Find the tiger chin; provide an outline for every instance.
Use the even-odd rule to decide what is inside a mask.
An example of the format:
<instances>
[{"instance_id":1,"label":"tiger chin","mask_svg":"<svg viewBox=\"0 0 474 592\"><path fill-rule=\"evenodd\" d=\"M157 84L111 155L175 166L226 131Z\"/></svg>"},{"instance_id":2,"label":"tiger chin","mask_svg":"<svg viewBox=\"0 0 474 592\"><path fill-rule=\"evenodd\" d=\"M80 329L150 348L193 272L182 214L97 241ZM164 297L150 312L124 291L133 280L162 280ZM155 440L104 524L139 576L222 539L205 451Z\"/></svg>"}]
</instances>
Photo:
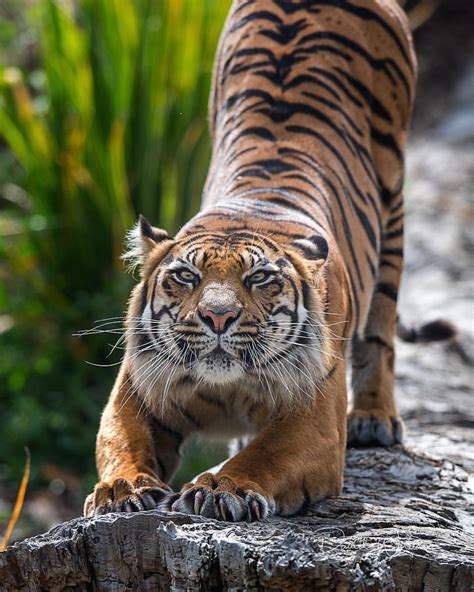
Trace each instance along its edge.
<instances>
[{"instance_id":1,"label":"tiger chin","mask_svg":"<svg viewBox=\"0 0 474 592\"><path fill-rule=\"evenodd\" d=\"M397 315L396 304L403 254L403 152L412 106L416 64L406 16L392 0L325 3L233 0L216 57L209 113L213 152L200 212L173 237L141 218L129 236L125 260L140 267L140 282L132 292L125 328L126 350L117 380L103 414L97 438L96 458L100 481L85 502L85 515L119 511L132 512L156 507L228 521L257 521L273 514L291 515L315 501L341 493L346 443L355 446L389 446L400 442L402 430L394 399L394 339ZM248 444L214 471L205 472L176 492L168 486L180 461L180 449L187 438L195 433L228 439L245 436ZM346 364L352 364L353 408L347 418Z\"/></svg>"}]
</instances>

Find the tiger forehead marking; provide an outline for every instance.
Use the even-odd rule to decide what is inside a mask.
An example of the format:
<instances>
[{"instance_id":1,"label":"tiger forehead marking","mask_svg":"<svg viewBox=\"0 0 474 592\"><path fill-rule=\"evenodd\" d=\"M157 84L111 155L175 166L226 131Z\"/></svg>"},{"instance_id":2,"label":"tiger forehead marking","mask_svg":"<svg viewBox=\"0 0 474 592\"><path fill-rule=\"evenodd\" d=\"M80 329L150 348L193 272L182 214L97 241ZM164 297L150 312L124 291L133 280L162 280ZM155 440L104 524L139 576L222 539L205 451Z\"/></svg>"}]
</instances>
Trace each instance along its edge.
<instances>
[{"instance_id":1,"label":"tiger forehead marking","mask_svg":"<svg viewBox=\"0 0 474 592\"><path fill-rule=\"evenodd\" d=\"M229 237L217 245L217 240L212 238L187 248L186 243L169 259L173 259L172 267L179 267L180 264L189 266L201 274L206 273L215 274L223 277L227 274L237 274L246 272L256 265L263 265L269 262L265 247L257 244L242 244Z\"/></svg>"}]
</instances>

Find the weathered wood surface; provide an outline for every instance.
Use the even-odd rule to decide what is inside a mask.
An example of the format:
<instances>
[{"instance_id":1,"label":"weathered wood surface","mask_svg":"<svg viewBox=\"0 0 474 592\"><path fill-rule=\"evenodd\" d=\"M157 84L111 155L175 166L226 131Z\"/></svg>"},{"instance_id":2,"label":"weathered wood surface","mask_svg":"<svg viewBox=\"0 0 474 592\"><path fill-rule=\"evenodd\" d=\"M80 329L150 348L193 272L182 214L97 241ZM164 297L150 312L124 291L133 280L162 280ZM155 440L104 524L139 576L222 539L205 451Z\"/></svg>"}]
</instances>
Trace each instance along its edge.
<instances>
[{"instance_id":1,"label":"weathered wood surface","mask_svg":"<svg viewBox=\"0 0 474 592\"><path fill-rule=\"evenodd\" d=\"M0 555L0 589L6 591L102 590L106 591L151 590L191 591L232 590L295 590L342 591L349 590L456 591L468 592L474 589L474 540L472 536L473 497L468 488L468 474L458 465L400 447L392 450L373 449L352 451L348 454L344 496L313 506L304 515L288 519L273 518L264 523L230 524L178 514L171 515L156 511L124 515L115 514L91 519L77 519L59 526L47 533L16 544ZM421 440L408 443L420 449L424 446Z\"/></svg>"}]
</instances>

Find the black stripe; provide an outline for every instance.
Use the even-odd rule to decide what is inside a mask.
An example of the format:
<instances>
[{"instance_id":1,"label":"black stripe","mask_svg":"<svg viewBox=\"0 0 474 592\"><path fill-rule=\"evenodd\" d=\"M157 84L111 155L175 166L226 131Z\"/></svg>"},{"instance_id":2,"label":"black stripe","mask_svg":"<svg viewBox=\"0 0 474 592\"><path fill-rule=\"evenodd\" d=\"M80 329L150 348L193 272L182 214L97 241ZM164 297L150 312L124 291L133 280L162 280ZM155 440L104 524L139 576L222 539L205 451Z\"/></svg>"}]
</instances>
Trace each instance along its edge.
<instances>
[{"instance_id":1,"label":"black stripe","mask_svg":"<svg viewBox=\"0 0 474 592\"><path fill-rule=\"evenodd\" d=\"M339 72L359 93L363 97L371 111L376 115L389 123L393 122L391 115L367 87L359 80L355 78L341 68L335 66L335 70Z\"/></svg>"},{"instance_id":2,"label":"black stripe","mask_svg":"<svg viewBox=\"0 0 474 592\"><path fill-rule=\"evenodd\" d=\"M321 189L313 181L308 178L303 174L297 173L292 173L284 175L284 179L294 179L299 180L307 184L319 194L328 208L324 211L327 217L328 213L329 213L331 219L330 222L331 228L337 231L337 230L332 209L329 207L329 203L327 197ZM298 188L299 192L307 196L313 201L315 200L315 196ZM314 202L323 210L322 206L321 206L318 201Z\"/></svg>"},{"instance_id":3,"label":"black stripe","mask_svg":"<svg viewBox=\"0 0 474 592\"><path fill-rule=\"evenodd\" d=\"M280 159L267 159L265 160L258 160L253 162L252 165L260 166L265 169L268 173L273 174L278 174L283 172L287 172L297 170L299 168Z\"/></svg>"},{"instance_id":4,"label":"black stripe","mask_svg":"<svg viewBox=\"0 0 474 592\"><path fill-rule=\"evenodd\" d=\"M369 240L371 246L376 254L378 250L378 243L377 238L367 216L363 210L353 201L353 206L359 220L364 229Z\"/></svg>"},{"instance_id":5,"label":"black stripe","mask_svg":"<svg viewBox=\"0 0 474 592\"><path fill-rule=\"evenodd\" d=\"M376 287L376 291L381 293L389 298L395 302L397 302L398 296L398 292L396 288L389 284L385 283L378 283Z\"/></svg>"},{"instance_id":6,"label":"black stripe","mask_svg":"<svg viewBox=\"0 0 474 592\"><path fill-rule=\"evenodd\" d=\"M243 69L238 67L240 64L235 64L231 69L230 67L234 61L241 57L262 55L268 58L270 62L255 62L250 66L260 65L268 65L275 57L274 53L269 49L260 47L254 47L252 48L247 48L232 52L230 56L223 65L221 85L224 81L229 73L238 73L248 68Z\"/></svg>"},{"instance_id":7,"label":"black stripe","mask_svg":"<svg viewBox=\"0 0 474 592\"><path fill-rule=\"evenodd\" d=\"M375 12L366 7L356 6L345 0L316 0L315 4L335 7L348 12L364 20L374 21L378 24L385 30L395 43L410 69L413 73L413 64L406 50L403 46L400 39L392 27L382 18Z\"/></svg>"},{"instance_id":8,"label":"black stripe","mask_svg":"<svg viewBox=\"0 0 474 592\"><path fill-rule=\"evenodd\" d=\"M366 336L365 338L365 342L370 343L375 343L381 346L386 348L391 351L393 351L393 347L391 346L381 338L378 336Z\"/></svg>"},{"instance_id":9,"label":"black stripe","mask_svg":"<svg viewBox=\"0 0 474 592\"><path fill-rule=\"evenodd\" d=\"M302 12L315 4L314 0L304 0L296 2L292 0L273 0L274 3L283 11L287 14L294 14L298 12ZM314 13L319 13L321 9L314 8L310 11Z\"/></svg>"},{"instance_id":10,"label":"black stripe","mask_svg":"<svg viewBox=\"0 0 474 592\"><path fill-rule=\"evenodd\" d=\"M373 278L377 275L377 269L371 260L368 254L366 252L365 254L366 260L370 270L370 272Z\"/></svg>"},{"instance_id":11,"label":"black stripe","mask_svg":"<svg viewBox=\"0 0 474 592\"><path fill-rule=\"evenodd\" d=\"M307 281L302 278L300 280L301 284L302 294L302 298L303 304L306 310L311 310L311 290Z\"/></svg>"},{"instance_id":12,"label":"black stripe","mask_svg":"<svg viewBox=\"0 0 474 592\"><path fill-rule=\"evenodd\" d=\"M246 15L237 21L231 28L229 32L233 33L239 30L243 26L249 22L255 20L268 21L277 24L283 24L283 22L278 16L271 12L262 10L263 11L257 11ZM240 6L236 12L240 11L244 7ZM253 5L253 1L248 3Z\"/></svg>"},{"instance_id":13,"label":"black stripe","mask_svg":"<svg viewBox=\"0 0 474 592\"><path fill-rule=\"evenodd\" d=\"M145 279L142 286L141 290L140 301L140 312L139 316L141 317L143 314L147 304L148 295L147 297L148 289L148 281L149 280Z\"/></svg>"},{"instance_id":14,"label":"black stripe","mask_svg":"<svg viewBox=\"0 0 474 592\"><path fill-rule=\"evenodd\" d=\"M241 170L236 173L239 177L254 177L266 180L270 180L271 176L268 174L256 168L249 168L246 170Z\"/></svg>"},{"instance_id":15,"label":"black stripe","mask_svg":"<svg viewBox=\"0 0 474 592\"><path fill-rule=\"evenodd\" d=\"M272 40L282 46L285 46L295 39L299 33L306 28L305 21L302 19L293 23L289 23L281 24L277 27L278 31L270 29L259 30L259 34Z\"/></svg>"},{"instance_id":16,"label":"black stripe","mask_svg":"<svg viewBox=\"0 0 474 592\"><path fill-rule=\"evenodd\" d=\"M182 434L162 422L158 418L154 417L150 417L152 428L154 430L156 429L166 433L173 438L176 442L178 447L182 444L184 438Z\"/></svg>"},{"instance_id":17,"label":"black stripe","mask_svg":"<svg viewBox=\"0 0 474 592\"><path fill-rule=\"evenodd\" d=\"M318 201L315 195L313 195L297 186L287 185L283 185L278 188L283 191L287 191L291 193L295 192L305 196L315 205L317 205L321 209L322 213L326 216L328 212L324 209ZM288 178L293 178L297 176L302 180L305 180L304 176L301 175L285 175L285 179ZM305 215L316 222L316 219L313 214L307 212Z\"/></svg>"},{"instance_id":18,"label":"black stripe","mask_svg":"<svg viewBox=\"0 0 474 592\"><path fill-rule=\"evenodd\" d=\"M312 136L318 139L333 152L345 170L353 187L358 195L367 203L367 199L361 192L354 180L345 161L337 149L326 140L322 134L314 130L304 126L286 126L286 130L293 132ZM372 247L376 252L378 249L378 241L365 213L360 209L352 198L350 193L346 189L346 195L350 200L359 219L366 233ZM375 206L373 211L378 213L378 210ZM341 185L345 188L342 182Z\"/></svg>"},{"instance_id":19,"label":"black stripe","mask_svg":"<svg viewBox=\"0 0 474 592\"><path fill-rule=\"evenodd\" d=\"M196 396L203 401L215 407L223 410L226 411L226 407L223 401L221 401L221 400L205 394L201 392L196 392Z\"/></svg>"},{"instance_id":20,"label":"black stripe","mask_svg":"<svg viewBox=\"0 0 474 592\"><path fill-rule=\"evenodd\" d=\"M395 256L399 257L403 257L403 249L397 248L383 248L381 252L381 255Z\"/></svg>"},{"instance_id":21,"label":"black stripe","mask_svg":"<svg viewBox=\"0 0 474 592\"><path fill-rule=\"evenodd\" d=\"M384 259L382 259L380 263L380 267L390 267L398 271L400 270L400 266L395 264L388 260Z\"/></svg>"},{"instance_id":22,"label":"black stripe","mask_svg":"<svg viewBox=\"0 0 474 592\"><path fill-rule=\"evenodd\" d=\"M330 179L323 173L319 167L319 163L312 157L308 154L296 149L288 148L280 148L279 152L290 154L292 157L305 163L313 169L323 180L332 192L336 200L337 205L339 209L347 244L350 252L354 268L356 272L360 287L363 291L364 287L362 276L357 257L354 250L353 244L351 239L352 235L343 205L338 191ZM358 299L356 294L352 276L349 271L351 284L355 297L356 306L358 309Z\"/></svg>"},{"instance_id":23,"label":"black stripe","mask_svg":"<svg viewBox=\"0 0 474 592\"><path fill-rule=\"evenodd\" d=\"M334 83L355 106L362 108L363 104L359 99L352 94L339 78L332 73L320 67L312 66L307 69L312 72L317 73Z\"/></svg>"},{"instance_id":24,"label":"black stripe","mask_svg":"<svg viewBox=\"0 0 474 592\"><path fill-rule=\"evenodd\" d=\"M389 209L389 212L392 214L398 210L403 206L403 200L402 196L400 196L400 200L394 204L391 205Z\"/></svg>"},{"instance_id":25,"label":"black stripe","mask_svg":"<svg viewBox=\"0 0 474 592\"><path fill-rule=\"evenodd\" d=\"M396 230L385 234L384 237L384 241L403 236L404 230L402 226L401 228L400 228Z\"/></svg>"},{"instance_id":26,"label":"black stripe","mask_svg":"<svg viewBox=\"0 0 474 592\"><path fill-rule=\"evenodd\" d=\"M236 136L232 139L231 146L243 137L251 135L254 135L260 138L271 141L276 141L276 138L271 131L264 127L251 127L243 130Z\"/></svg>"},{"instance_id":27,"label":"black stripe","mask_svg":"<svg viewBox=\"0 0 474 592\"><path fill-rule=\"evenodd\" d=\"M294 116L300 114L305 115L323 123L335 132L351 153L355 156L356 154L355 146L360 146L352 136L344 129L336 125L331 118L322 111L305 103L299 102L292 102L281 100L276 100L272 99L268 105L255 110L256 113L261 113L270 119L275 123L279 123L286 122ZM301 127L299 126L287 126L287 131L292 131L290 127Z\"/></svg>"},{"instance_id":28,"label":"black stripe","mask_svg":"<svg viewBox=\"0 0 474 592\"><path fill-rule=\"evenodd\" d=\"M229 164L231 163L238 158L245 154L256 151L258 149L255 147L248 147L240 150L238 150L230 151L227 155L224 161L224 164ZM242 165L245 166L247 165Z\"/></svg>"},{"instance_id":29,"label":"black stripe","mask_svg":"<svg viewBox=\"0 0 474 592\"><path fill-rule=\"evenodd\" d=\"M396 82L388 66L394 70L405 88L408 95L411 96L410 88L407 79L394 59L390 58L375 58L360 45L351 39L339 33L321 31L306 35L300 41L300 46L309 41L322 40L329 40L340 44L352 51L362 58L376 70L382 70L393 84L396 85ZM318 49L318 46L304 47L304 53L311 53Z\"/></svg>"},{"instance_id":30,"label":"black stripe","mask_svg":"<svg viewBox=\"0 0 474 592\"><path fill-rule=\"evenodd\" d=\"M361 191L358 185L355 181L350 169L346 161L338 149L336 149L334 145L327 140L325 136L314 129L305 126L295 125L289 125L284 128L288 131L299 134L308 135L312 136L319 140L322 144L328 148L337 159L343 168L348 178L351 185L355 192L362 201L367 205L367 198ZM338 178L340 178L335 171L331 169Z\"/></svg>"},{"instance_id":31,"label":"black stripe","mask_svg":"<svg viewBox=\"0 0 474 592\"><path fill-rule=\"evenodd\" d=\"M181 405L175 402L173 402L173 406L176 410L179 413L185 417L195 428L200 429L202 428L202 426L198 420L185 408Z\"/></svg>"},{"instance_id":32,"label":"black stripe","mask_svg":"<svg viewBox=\"0 0 474 592\"><path fill-rule=\"evenodd\" d=\"M273 195L269 197L264 200L276 204L281 205L289 209L300 212L306 216L310 219L314 220L314 216L313 216L295 200L295 201L290 200L290 199L283 196L274 197ZM300 224L299 222L296 223Z\"/></svg>"},{"instance_id":33,"label":"black stripe","mask_svg":"<svg viewBox=\"0 0 474 592\"><path fill-rule=\"evenodd\" d=\"M388 221L387 226L386 228L388 229L396 225L397 223L398 222L403 219L404 216L403 211L402 213L397 216L396 216Z\"/></svg>"},{"instance_id":34,"label":"black stripe","mask_svg":"<svg viewBox=\"0 0 474 592\"><path fill-rule=\"evenodd\" d=\"M264 236L262 235L250 232L239 232L232 235L232 240L237 239L249 239L253 241L257 240L261 241L273 252L278 253L279 251L278 247L272 242Z\"/></svg>"},{"instance_id":35,"label":"black stripe","mask_svg":"<svg viewBox=\"0 0 474 592\"><path fill-rule=\"evenodd\" d=\"M321 96L316 94L309 91L303 91L301 94L315 101L324 105L329 109L336 112L340 114L351 127L357 135L362 136L362 131L354 122L352 118L348 115L346 111L333 102Z\"/></svg>"},{"instance_id":36,"label":"black stripe","mask_svg":"<svg viewBox=\"0 0 474 592\"><path fill-rule=\"evenodd\" d=\"M330 86L324 82L313 76L309 74L299 74L289 81L284 83L281 90L286 91L295 88L303 84L312 84L320 87L324 89L336 99L340 101L341 97L337 91L336 91Z\"/></svg>"},{"instance_id":37,"label":"black stripe","mask_svg":"<svg viewBox=\"0 0 474 592\"><path fill-rule=\"evenodd\" d=\"M403 160L403 156L401 151L394 138L391 133L383 133L379 130L371 126L371 138L377 143L395 154L399 160Z\"/></svg>"},{"instance_id":38,"label":"black stripe","mask_svg":"<svg viewBox=\"0 0 474 592\"><path fill-rule=\"evenodd\" d=\"M327 373L318 383L318 385L321 385L328 381L333 375L338 367L339 361L336 361L336 363L334 365Z\"/></svg>"}]
</instances>

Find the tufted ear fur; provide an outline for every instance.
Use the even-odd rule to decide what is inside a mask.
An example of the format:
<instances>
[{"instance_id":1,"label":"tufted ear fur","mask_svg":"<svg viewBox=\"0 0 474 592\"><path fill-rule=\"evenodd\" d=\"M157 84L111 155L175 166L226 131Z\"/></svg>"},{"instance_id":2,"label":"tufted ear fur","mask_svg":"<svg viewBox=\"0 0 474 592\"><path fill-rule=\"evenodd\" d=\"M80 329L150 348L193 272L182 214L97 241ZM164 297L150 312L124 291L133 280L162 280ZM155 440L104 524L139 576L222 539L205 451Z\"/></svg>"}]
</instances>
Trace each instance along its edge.
<instances>
[{"instance_id":1,"label":"tufted ear fur","mask_svg":"<svg viewBox=\"0 0 474 592\"><path fill-rule=\"evenodd\" d=\"M152 250L158 245L167 241L173 240L166 231L152 226L146 218L140 214L139 218L136 224L127 234L125 243L126 245L126 251L121 257L127 264L129 271L133 272L136 267L143 264Z\"/></svg>"},{"instance_id":2,"label":"tufted ear fur","mask_svg":"<svg viewBox=\"0 0 474 592\"><path fill-rule=\"evenodd\" d=\"M312 266L320 267L326 263L329 251L328 243L324 237L320 235L311 235L309 237L293 241L290 246L297 250L304 258L310 262Z\"/></svg>"}]
</instances>

